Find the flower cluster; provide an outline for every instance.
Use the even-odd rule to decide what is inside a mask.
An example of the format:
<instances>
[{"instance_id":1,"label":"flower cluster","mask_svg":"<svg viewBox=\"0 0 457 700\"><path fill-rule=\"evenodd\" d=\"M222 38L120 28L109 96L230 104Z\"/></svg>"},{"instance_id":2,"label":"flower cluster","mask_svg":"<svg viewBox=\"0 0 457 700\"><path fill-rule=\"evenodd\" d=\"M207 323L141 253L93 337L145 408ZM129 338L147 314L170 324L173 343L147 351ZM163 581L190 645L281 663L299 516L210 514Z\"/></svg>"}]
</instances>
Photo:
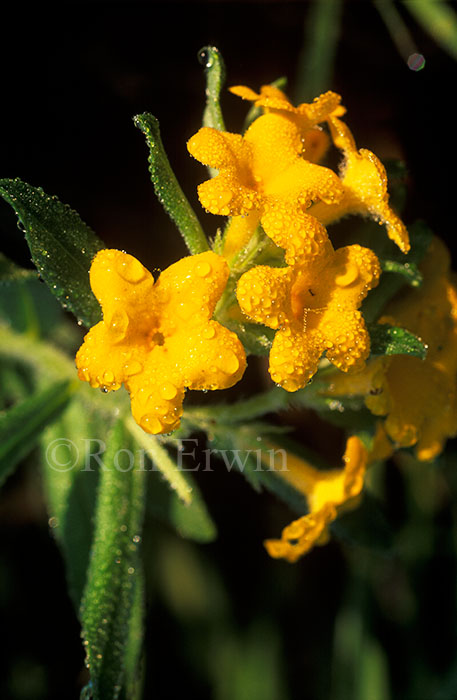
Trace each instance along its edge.
<instances>
[{"instance_id":1,"label":"flower cluster","mask_svg":"<svg viewBox=\"0 0 457 700\"><path fill-rule=\"evenodd\" d=\"M230 90L262 110L242 136L204 126L187 143L190 154L218 173L198 186L199 201L208 212L229 217L228 226L214 250L184 258L160 274L157 282L138 260L118 250L101 250L93 261L89 280L103 311L103 320L89 331L76 358L80 378L108 392L124 384L130 393L133 417L147 433L166 434L179 427L185 389L225 389L240 381L246 366L246 351L240 340L242 325L253 321L275 331L269 355L269 370L272 380L289 393L304 388L317 372L323 358L334 366L325 391L331 396L364 395L367 407L377 416L387 416L383 426L379 424L370 454L357 436L348 437L343 470L322 471L291 455L281 477L306 497L309 512L285 528L280 539L265 542L269 555L293 561L328 538L328 528L341 509L353 506L362 489L366 465L378 455L385 457L395 448L415 445L419 459L430 459L440 452L447 436L457 433L457 292L449 278L449 258L442 244L435 239L422 267L424 281L420 289L410 291L387 307L379 323L391 323L410 330L428 344L427 360L403 356L370 358L370 338L360 306L370 290L378 285L382 268L374 251L358 244L334 248L326 226L349 214L362 215L384 225L389 237L405 255L411 249L407 229L388 203L386 169L371 151L357 148L349 128L341 119L345 113L339 96L330 91L295 108L278 88L263 85L259 94L243 85ZM321 163L331 143L343 154L339 174ZM261 263L252 241L270 241L270 265Z\"/></svg>"},{"instance_id":2,"label":"flower cluster","mask_svg":"<svg viewBox=\"0 0 457 700\"><path fill-rule=\"evenodd\" d=\"M450 263L448 251L438 238L434 238L421 266L423 281L420 287L403 293L389 304L379 322L400 326L412 331L428 345L426 360L404 355L377 358L370 361L363 372L351 377L336 374L331 378L328 393L334 395L364 396L366 405L376 416L386 416L383 426L394 447L414 447L419 460L431 460L440 453L447 438L457 435L457 288L450 278Z\"/></svg>"}]
</instances>

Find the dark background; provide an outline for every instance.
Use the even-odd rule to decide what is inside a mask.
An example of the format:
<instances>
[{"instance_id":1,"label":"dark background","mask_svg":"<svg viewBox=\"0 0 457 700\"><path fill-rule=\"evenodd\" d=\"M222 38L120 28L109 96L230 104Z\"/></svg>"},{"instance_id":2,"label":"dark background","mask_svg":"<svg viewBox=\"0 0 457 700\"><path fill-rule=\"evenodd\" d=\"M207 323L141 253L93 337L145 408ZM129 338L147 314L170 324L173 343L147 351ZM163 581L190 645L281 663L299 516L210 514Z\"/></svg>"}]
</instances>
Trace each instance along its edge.
<instances>
[{"instance_id":1,"label":"dark background","mask_svg":"<svg viewBox=\"0 0 457 700\"><path fill-rule=\"evenodd\" d=\"M142 134L133 126L132 115L150 110L160 121L164 143L181 184L211 235L219 222L200 211L195 186L206 177L206 170L186 153L185 141L199 128L204 104L204 75L196 56L202 45L217 45L227 64L227 85L246 84L256 89L284 74L293 90L309 7L308 2L96 3L37 4L3 11L0 31L1 75L0 148L2 177L17 176L70 204L109 246L122 248L139 257L150 269L163 268L186 253L178 234L155 198L147 169L147 151ZM405 216L406 223L422 217L455 250L455 135L452 88L456 78L455 63L402 11L427 66L417 74L407 68L374 7L370 2L344 2L341 34L331 88L341 93L358 146L372 149L381 158L403 157L409 169L409 194ZM222 536L216 544L203 548L208 567L215 566L229 593L234 629L247 630L258 619L278 631L283 645L282 675L289 690L285 697L315 700L328 697L328 665L335 612L340 604L347 565L336 542L315 551L294 567L269 560L260 545L264 537L278 531L291 515L266 495L260 500L241 479L221 471L201 483ZM75 698L84 677L78 626L65 592L62 563L48 531L37 479L26 470L26 483L11 479L0 503L0 599L3 639L7 641L2 699ZM204 627L187 639L179 620L150 593L148 601L148 659L145 697L175 698L184 692L188 698L212 698L209 682L188 650L197 638L207 654L212 649ZM0 206L0 231L3 251L22 265L30 265L27 247L7 204ZM408 682L408 670L401 661L402 640L389 620L378 631L389 652L390 671L400 694ZM227 92L222 101L227 127L234 132L241 128L246 106Z\"/></svg>"}]
</instances>

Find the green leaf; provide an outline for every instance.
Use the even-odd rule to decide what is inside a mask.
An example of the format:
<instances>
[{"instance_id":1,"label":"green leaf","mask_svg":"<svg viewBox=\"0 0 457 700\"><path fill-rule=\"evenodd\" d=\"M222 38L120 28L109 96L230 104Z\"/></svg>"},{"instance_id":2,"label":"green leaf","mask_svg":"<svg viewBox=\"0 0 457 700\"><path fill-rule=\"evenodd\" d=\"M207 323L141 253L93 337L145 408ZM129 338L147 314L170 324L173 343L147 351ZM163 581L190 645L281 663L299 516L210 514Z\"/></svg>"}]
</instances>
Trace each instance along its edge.
<instances>
[{"instance_id":1,"label":"green leaf","mask_svg":"<svg viewBox=\"0 0 457 700\"><path fill-rule=\"evenodd\" d=\"M216 536L216 528L208 512L197 487L189 472L192 468L183 467L181 456L179 466L174 460L167 449L156 436L146 434L130 416L126 421L127 428L141 450L153 462L154 468L151 472L150 488L150 496L148 500L148 509L150 513L171 523L174 528L184 537L203 542L212 541Z\"/></svg>"},{"instance_id":2,"label":"green leaf","mask_svg":"<svg viewBox=\"0 0 457 700\"><path fill-rule=\"evenodd\" d=\"M171 167L161 139L159 122L151 113L144 113L134 117L134 125L141 130L145 137L149 150L149 170L156 195L166 211L177 226L190 252L196 254L209 250L209 245L196 215L181 188Z\"/></svg>"},{"instance_id":3,"label":"green leaf","mask_svg":"<svg viewBox=\"0 0 457 700\"><path fill-rule=\"evenodd\" d=\"M78 612L85 584L93 533L93 518L96 501L96 493L99 477L98 460L103 449L109 423L94 410L89 412L79 396L75 396L63 413L43 434L41 441L43 483L45 492L52 531L62 551L65 562L69 593Z\"/></svg>"},{"instance_id":4,"label":"green leaf","mask_svg":"<svg viewBox=\"0 0 457 700\"><path fill-rule=\"evenodd\" d=\"M16 332L28 334L31 338L36 338L49 335L64 316L60 305L47 286L38 280L35 272L34 277L24 277L8 284L0 284L0 318L7 322Z\"/></svg>"},{"instance_id":5,"label":"green leaf","mask_svg":"<svg viewBox=\"0 0 457 700\"><path fill-rule=\"evenodd\" d=\"M308 15L304 47L298 60L297 99L300 102L304 100L310 101L331 87L334 63L341 29L342 0L321 0L312 4Z\"/></svg>"},{"instance_id":6,"label":"green leaf","mask_svg":"<svg viewBox=\"0 0 457 700\"><path fill-rule=\"evenodd\" d=\"M37 274L34 270L25 269L18 266L10 260L2 253L0 251L0 285L7 284L11 282L20 281L27 279L32 279L36 278Z\"/></svg>"},{"instance_id":7,"label":"green leaf","mask_svg":"<svg viewBox=\"0 0 457 700\"><path fill-rule=\"evenodd\" d=\"M131 441L122 420L119 420L110 435L101 470L96 511L94 540L81 610L82 631L91 675L90 689L94 700L116 700L119 696L125 677L128 647L130 618L134 610L135 589L140 563L138 550L143 520L146 472L140 466Z\"/></svg>"},{"instance_id":8,"label":"green leaf","mask_svg":"<svg viewBox=\"0 0 457 700\"><path fill-rule=\"evenodd\" d=\"M438 2L435 0L424 0L414 2L410 0L403 0L403 4L415 18L425 31L430 34L443 50L447 51L450 56L457 60L457 14L452 6L444 2Z\"/></svg>"},{"instance_id":9,"label":"green leaf","mask_svg":"<svg viewBox=\"0 0 457 700\"><path fill-rule=\"evenodd\" d=\"M93 257L105 245L70 207L61 203L56 197L49 196L40 188L36 188L18 179L2 179L0 183L0 193L16 212L25 231L25 236L31 252L33 260L43 278L64 307L70 309L82 323L90 327L101 319L100 307L90 288L89 271Z\"/></svg>"},{"instance_id":10,"label":"green leaf","mask_svg":"<svg viewBox=\"0 0 457 700\"><path fill-rule=\"evenodd\" d=\"M203 117L203 125L214 128L221 131L225 131L224 121L220 105L220 95L221 89L225 80L225 67L223 59L217 47L207 46L201 49L198 54L199 62L205 67L206 81L206 105Z\"/></svg>"},{"instance_id":11,"label":"green leaf","mask_svg":"<svg viewBox=\"0 0 457 700\"><path fill-rule=\"evenodd\" d=\"M371 343L371 355L409 355L425 359L427 352L427 347L419 338L409 331L403 328L398 327L394 327L388 324L370 324L368 327Z\"/></svg>"},{"instance_id":12,"label":"green leaf","mask_svg":"<svg viewBox=\"0 0 457 700\"><path fill-rule=\"evenodd\" d=\"M411 244L411 251L405 256L386 238L380 240L378 235L376 241L368 242L368 247L373 247L380 260L383 270L379 285L369 293L363 303L362 308L364 317L367 322L373 322L380 316L387 303L396 295L406 282L412 286L419 286L421 273L417 266L423 259L429 247L433 237L433 233L429 227L420 220L408 227Z\"/></svg>"},{"instance_id":13,"label":"green leaf","mask_svg":"<svg viewBox=\"0 0 457 700\"><path fill-rule=\"evenodd\" d=\"M186 506L182 501L164 480L158 471L151 471L147 502L147 509L149 514L170 524L182 537L203 543L214 541L217 536L217 530L198 489L190 474L185 475L186 480L192 489L192 502ZM190 466L189 471L194 467Z\"/></svg>"},{"instance_id":14,"label":"green leaf","mask_svg":"<svg viewBox=\"0 0 457 700\"><path fill-rule=\"evenodd\" d=\"M406 282L413 287L418 287L421 285L423 277L420 271L415 263L401 263L397 261L389 260L381 260L381 267L383 272L389 272L398 274L403 276Z\"/></svg>"},{"instance_id":15,"label":"green leaf","mask_svg":"<svg viewBox=\"0 0 457 700\"><path fill-rule=\"evenodd\" d=\"M66 380L54 383L43 390L38 391L29 398L0 415L0 485L5 481L19 461L27 455L37 443L44 428L56 419L67 403L74 389L74 384Z\"/></svg>"}]
</instances>

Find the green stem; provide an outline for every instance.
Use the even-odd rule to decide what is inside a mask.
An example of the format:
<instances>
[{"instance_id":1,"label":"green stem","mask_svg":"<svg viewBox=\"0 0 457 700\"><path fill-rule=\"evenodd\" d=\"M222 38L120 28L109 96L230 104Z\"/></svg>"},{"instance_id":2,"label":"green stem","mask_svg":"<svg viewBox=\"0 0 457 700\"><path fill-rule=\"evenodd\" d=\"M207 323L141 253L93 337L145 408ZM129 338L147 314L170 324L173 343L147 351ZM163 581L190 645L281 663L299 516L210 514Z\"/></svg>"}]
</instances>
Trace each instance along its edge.
<instances>
[{"instance_id":1,"label":"green stem","mask_svg":"<svg viewBox=\"0 0 457 700\"><path fill-rule=\"evenodd\" d=\"M305 100L311 100L331 86L335 56L340 33L340 21L342 4L341 0L315 0L310 6L306 30L306 39L299 59L296 97L298 102Z\"/></svg>"}]
</instances>

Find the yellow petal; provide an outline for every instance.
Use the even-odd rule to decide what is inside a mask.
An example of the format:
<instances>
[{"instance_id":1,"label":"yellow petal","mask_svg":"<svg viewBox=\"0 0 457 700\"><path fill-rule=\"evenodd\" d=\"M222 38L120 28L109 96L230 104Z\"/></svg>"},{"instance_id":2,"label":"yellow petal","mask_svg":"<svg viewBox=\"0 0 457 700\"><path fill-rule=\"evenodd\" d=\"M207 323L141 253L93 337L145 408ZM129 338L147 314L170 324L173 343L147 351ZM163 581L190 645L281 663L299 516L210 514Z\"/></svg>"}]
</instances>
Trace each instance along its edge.
<instances>
[{"instance_id":1,"label":"yellow petal","mask_svg":"<svg viewBox=\"0 0 457 700\"><path fill-rule=\"evenodd\" d=\"M320 202L313 207L311 213L326 225L349 214L371 215L374 220L386 225L388 235L405 254L410 250L409 238L406 228L400 219L388 205L387 178L384 166L372 152L365 149L357 150L351 132L345 124L335 117L330 117L329 122L333 138L335 144L344 151L345 161L342 171L342 183L344 187L344 196L338 203L330 205Z\"/></svg>"},{"instance_id":2,"label":"yellow petal","mask_svg":"<svg viewBox=\"0 0 457 700\"><path fill-rule=\"evenodd\" d=\"M339 508L350 505L362 491L368 457L368 453L359 438L353 436L348 439L343 460L345 467L341 470L319 470L304 460L288 453L285 470L282 455L277 474L305 496L308 502L310 513L294 521L283 530L281 540L267 540L265 545L270 556L294 562L314 546L327 541L327 526L337 517Z\"/></svg>"},{"instance_id":3,"label":"yellow petal","mask_svg":"<svg viewBox=\"0 0 457 700\"><path fill-rule=\"evenodd\" d=\"M292 392L304 387L316 372L320 358L325 349L325 340L318 331L304 332L296 323L291 327L282 328L277 332L270 352L269 365L269 371L273 381L287 391Z\"/></svg>"},{"instance_id":4,"label":"yellow petal","mask_svg":"<svg viewBox=\"0 0 457 700\"><path fill-rule=\"evenodd\" d=\"M241 276L237 288L237 298L241 309L250 319L274 329L278 328L290 314L289 290L291 277L289 268L273 268L265 266L256 266Z\"/></svg>"}]
</instances>

